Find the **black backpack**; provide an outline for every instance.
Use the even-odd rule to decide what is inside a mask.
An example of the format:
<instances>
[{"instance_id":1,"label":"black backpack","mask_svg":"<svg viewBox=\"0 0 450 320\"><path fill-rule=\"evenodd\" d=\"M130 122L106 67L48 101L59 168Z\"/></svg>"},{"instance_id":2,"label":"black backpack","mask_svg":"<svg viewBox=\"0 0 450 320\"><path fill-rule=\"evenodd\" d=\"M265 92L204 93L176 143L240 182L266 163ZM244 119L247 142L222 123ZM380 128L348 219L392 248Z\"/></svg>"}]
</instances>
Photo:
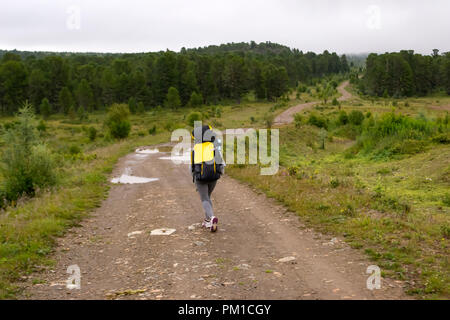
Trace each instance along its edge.
<instances>
[{"instance_id":1,"label":"black backpack","mask_svg":"<svg viewBox=\"0 0 450 320\"><path fill-rule=\"evenodd\" d=\"M214 142L215 140L210 126L203 126L202 128L198 127L191 133L194 140L194 148L191 154L191 166L193 174L193 179L197 181L210 182L220 179L222 170L222 164L217 163L216 154L216 150Z\"/></svg>"}]
</instances>

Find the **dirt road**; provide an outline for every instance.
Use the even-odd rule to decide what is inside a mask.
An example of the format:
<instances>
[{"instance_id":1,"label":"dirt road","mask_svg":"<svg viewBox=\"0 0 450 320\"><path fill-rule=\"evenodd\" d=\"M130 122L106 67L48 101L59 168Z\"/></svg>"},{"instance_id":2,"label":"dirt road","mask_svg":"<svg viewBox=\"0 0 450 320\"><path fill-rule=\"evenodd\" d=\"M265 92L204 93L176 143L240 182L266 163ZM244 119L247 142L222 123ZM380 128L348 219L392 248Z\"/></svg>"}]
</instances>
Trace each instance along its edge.
<instances>
[{"instance_id":1,"label":"dirt road","mask_svg":"<svg viewBox=\"0 0 450 320\"><path fill-rule=\"evenodd\" d=\"M319 103L319 101L316 101L297 105L288 109L276 117L274 121L274 126L279 126L288 124L293 122L295 114L296 114ZM344 81L341 85L340 84L336 90L343 95L337 101L344 101L348 100L352 98L352 95L345 88L349 85L349 81Z\"/></svg>"},{"instance_id":2,"label":"dirt road","mask_svg":"<svg viewBox=\"0 0 450 320\"><path fill-rule=\"evenodd\" d=\"M315 233L300 223L298 217L273 201L226 176L221 179L213 196L213 202L219 221L219 231L213 234L193 224L203 221L202 209L186 164L177 165L167 159L171 154L161 152L152 154L134 153L120 159L112 177L119 177L124 173L134 176L160 179L144 184L119 184L112 187L108 198L94 214L60 240L54 256L56 266L32 277L43 279L45 283L32 285L30 280L25 291L25 298L38 299L399 299L404 298L402 283L383 279L380 290L369 291L366 287L367 275L366 270L371 263L359 251L349 248L342 240ZM78 265L81 271L81 288L72 290L66 289L65 282L69 275L65 272L70 265ZM151 231L160 228L177 229L172 235L150 235Z\"/></svg>"}]
</instances>

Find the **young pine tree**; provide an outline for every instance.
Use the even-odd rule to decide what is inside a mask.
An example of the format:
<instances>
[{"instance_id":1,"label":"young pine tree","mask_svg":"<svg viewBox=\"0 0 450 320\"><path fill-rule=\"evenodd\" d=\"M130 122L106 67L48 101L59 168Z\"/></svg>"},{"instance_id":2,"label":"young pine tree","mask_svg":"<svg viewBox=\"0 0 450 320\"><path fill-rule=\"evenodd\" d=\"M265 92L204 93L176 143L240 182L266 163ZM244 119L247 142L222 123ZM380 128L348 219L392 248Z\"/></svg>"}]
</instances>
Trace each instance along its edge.
<instances>
[{"instance_id":1,"label":"young pine tree","mask_svg":"<svg viewBox=\"0 0 450 320\"><path fill-rule=\"evenodd\" d=\"M130 97L128 101L128 105L131 113L134 114L137 112L137 103L135 98L134 97Z\"/></svg>"},{"instance_id":2,"label":"young pine tree","mask_svg":"<svg viewBox=\"0 0 450 320\"><path fill-rule=\"evenodd\" d=\"M41 103L39 107L40 113L43 117L43 118L47 119L50 116L51 112L51 107L48 99L46 98L44 98Z\"/></svg>"},{"instance_id":3,"label":"young pine tree","mask_svg":"<svg viewBox=\"0 0 450 320\"><path fill-rule=\"evenodd\" d=\"M174 87L170 87L166 96L165 105L167 108L176 109L180 107L181 106L181 102L178 90Z\"/></svg>"},{"instance_id":4,"label":"young pine tree","mask_svg":"<svg viewBox=\"0 0 450 320\"><path fill-rule=\"evenodd\" d=\"M63 87L60 92L59 94L58 101L60 107L60 111L67 115L71 106L74 104L74 100L72 94L68 88L67 87Z\"/></svg>"},{"instance_id":5,"label":"young pine tree","mask_svg":"<svg viewBox=\"0 0 450 320\"><path fill-rule=\"evenodd\" d=\"M189 106L192 107L198 107L202 105L203 103L203 99L202 95L194 91L195 92L192 92L190 99L188 103Z\"/></svg>"}]
</instances>

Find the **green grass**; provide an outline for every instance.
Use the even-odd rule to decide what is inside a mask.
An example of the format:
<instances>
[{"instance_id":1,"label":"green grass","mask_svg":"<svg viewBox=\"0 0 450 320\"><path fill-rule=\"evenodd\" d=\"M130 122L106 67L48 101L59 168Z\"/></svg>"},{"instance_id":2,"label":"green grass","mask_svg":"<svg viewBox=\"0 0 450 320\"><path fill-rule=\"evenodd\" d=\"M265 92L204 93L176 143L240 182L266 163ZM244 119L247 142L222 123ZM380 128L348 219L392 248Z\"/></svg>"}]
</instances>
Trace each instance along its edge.
<instances>
[{"instance_id":1,"label":"green grass","mask_svg":"<svg viewBox=\"0 0 450 320\"><path fill-rule=\"evenodd\" d=\"M380 266L384 276L408 281L408 293L413 294L417 297L431 299L445 299L450 297L449 241L450 229L449 187L450 181L450 145L435 142L431 139L437 131L436 120L446 116L446 110L428 109L427 105L436 105L435 97L418 99L408 99L409 107L403 107L404 102L397 102L397 109L382 101L371 101L356 99L336 107L328 106L319 110L315 108L302 112L302 122L300 126L291 125L280 129L280 172L274 176L260 176L258 166L229 166L227 172L233 177L250 184L283 203L300 216L303 221L321 232L343 236L352 248L363 250L370 259ZM394 139L372 134L379 139L371 148L358 148L357 138L364 132L363 127L347 126L344 131L333 123L341 110L369 112L377 119L387 119L394 112L396 121L401 123L400 130L394 130L398 136ZM414 152L388 153L378 156L381 149L392 148L407 136L425 144ZM325 150L321 150L320 129L307 123L311 113L330 120L325 141ZM450 99L443 97L441 103L445 105ZM389 121L381 121L381 125L390 125ZM424 117L433 123L422 123ZM353 150L349 158L348 151Z\"/></svg>"},{"instance_id":2,"label":"green grass","mask_svg":"<svg viewBox=\"0 0 450 320\"><path fill-rule=\"evenodd\" d=\"M249 183L285 204L299 215L303 221L322 232L344 236L352 248L362 250L381 267L383 275L409 281L408 292L422 298L449 298L449 273L448 252L450 233L449 205L450 161L450 146L427 138L426 147L415 153L398 155L386 154L382 157L373 157L374 152L348 154L357 144L357 139L363 130L356 126L336 126L330 121L325 142L325 149L321 149L321 129L306 123L312 111L317 115L329 119L337 118L340 111L361 110L365 115L368 111L375 117L381 117L385 114L394 113L416 118L422 115L428 119L445 118L447 110L432 109L428 106L450 105L450 97L434 96L429 98L411 99L397 102L395 108L390 100L379 99L369 100L355 99L340 106L324 105L302 112L303 119L300 126L291 125L280 130L280 173L274 176L260 176L258 166L228 166L227 172L233 177ZM132 130L129 138L119 142L109 139L103 126L105 113L90 114L89 119L81 122L62 116L53 116L45 122L46 130L41 135L63 162L57 187L42 191L33 199L24 201L0 214L0 298L15 298L19 292L21 275L29 275L43 266L52 264L50 258L57 237L63 236L66 230L87 216L107 197L109 185L107 178L118 159L138 146L169 141L171 129L187 126L187 114L200 110L205 121L219 129L244 127L263 128L267 114L274 116L292 105L318 99L312 94L302 93L297 101L293 92L290 103L274 108L275 103L260 103L248 98L240 105L220 106L221 113L211 107L171 111L153 110L144 114L131 116ZM97 129L97 137L93 142L89 138L89 126ZM12 123L14 118L1 118L0 123ZM80 153L71 153L71 146L79 146ZM41 281L35 276L35 284ZM3 144L0 138L0 152ZM219 259L218 264L226 263Z\"/></svg>"},{"instance_id":3,"label":"green grass","mask_svg":"<svg viewBox=\"0 0 450 320\"><path fill-rule=\"evenodd\" d=\"M50 259L57 237L61 237L70 227L75 226L101 204L108 194L109 185L108 178L115 164L119 158L133 151L139 146L155 144L169 141L172 129L187 127L187 116L193 109L180 109L176 111L164 111L155 109L144 114L131 116L132 129L129 137L121 141L114 140L108 137L107 130L103 125L106 113L98 112L89 115L87 120L82 121L55 114L45 121L46 130L41 132L41 138L49 145L60 161L61 165L58 169L58 184L50 190L41 190L34 199L21 199L17 205L8 207L4 212L0 213L0 299L14 299L20 292L20 278L40 270L42 266L52 265L53 261ZM220 106L221 112L217 112L218 107L204 107L200 109L205 114L213 115L204 120L220 128L230 127L250 124L250 115L254 115L258 118L256 125L263 126L262 114L268 113L275 103L262 103L248 102L244 105L236 106ZM15 122L14 117L0 118L0 133L5 132L4 125ZM97 138L92 142L89 133L91 126L97 130ZM0 137L0 153L4 143ZM240 121L243 117L247 121ZM39 283L39 279L32 282Z\"/></svg>"}]
</instances>

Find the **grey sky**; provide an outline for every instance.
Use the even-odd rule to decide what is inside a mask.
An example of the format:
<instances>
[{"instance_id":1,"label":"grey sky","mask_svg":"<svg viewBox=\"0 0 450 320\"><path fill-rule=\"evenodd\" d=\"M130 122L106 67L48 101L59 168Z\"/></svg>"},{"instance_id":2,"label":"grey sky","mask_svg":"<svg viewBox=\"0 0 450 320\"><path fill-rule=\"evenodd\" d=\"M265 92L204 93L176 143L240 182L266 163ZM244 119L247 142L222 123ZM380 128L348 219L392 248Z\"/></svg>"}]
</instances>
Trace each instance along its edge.
<instances>
[{"instance_id":1,"label":"grey sky","mask_svg":"<svg viewBox=\"0 0 450 320\"><path fill-rule=\"evenodd\" d=\"M441 52L450 51L450 0L421 1L417 0L317 0L313 1L287 0L120 0L2 0L0 15L0 49L64 51L127 52L157 51L166 49L177 50L184 46L188 48L229 42L272 41L305 51L321 52L325 49L342 53L397 51L403 49L413 49L418 52L429 54L433 48L439 48Z\"/></svg>"}]
</instances>

